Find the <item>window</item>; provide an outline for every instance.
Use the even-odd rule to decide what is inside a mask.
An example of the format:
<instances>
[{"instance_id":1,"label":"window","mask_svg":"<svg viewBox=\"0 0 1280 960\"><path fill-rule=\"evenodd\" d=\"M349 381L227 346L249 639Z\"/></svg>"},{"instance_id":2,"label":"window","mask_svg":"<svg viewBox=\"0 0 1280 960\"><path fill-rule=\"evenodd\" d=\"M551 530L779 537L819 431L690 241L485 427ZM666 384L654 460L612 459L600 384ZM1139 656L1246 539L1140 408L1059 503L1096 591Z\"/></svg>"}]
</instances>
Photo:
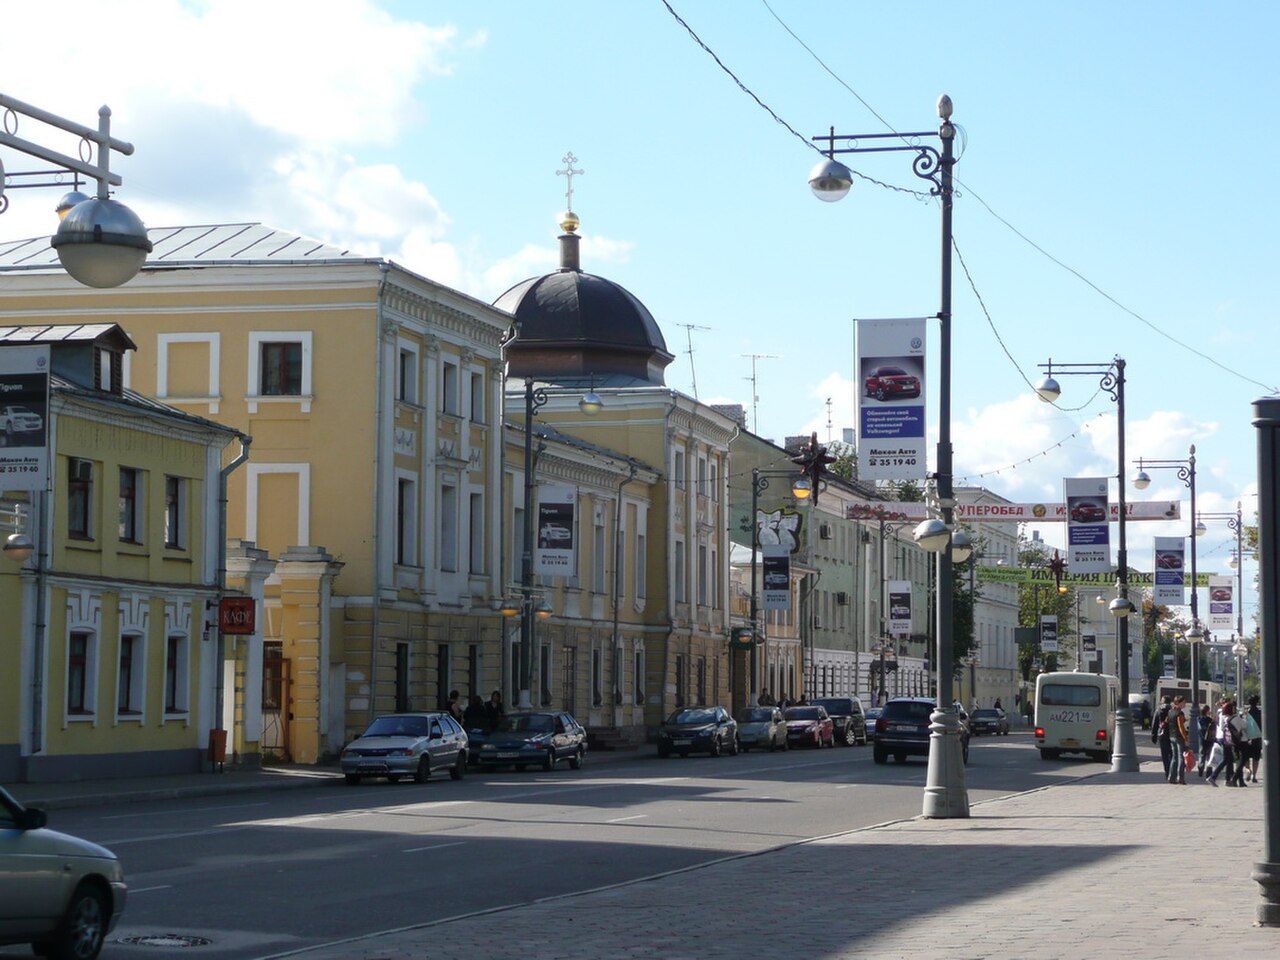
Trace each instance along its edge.
<instances>
[{"instance_id":1,"label":"window","mask_svg":"<svg viewBox=\"0 0 1280 960\"><path fill-rule=\"evenodd\" d=\"M167 638L166 647L165 678L165 714L185 714L188 709L187 691L188 687L189 655L189 638L175 635Z\"/></svg>"},{"instance_id":2,"label":"window","mask_svg":"<svg viewBox=\"0 0 1280 960\"><path fill-rule=\"evenodd\" d=\"M165 547L181 550L185 546L186 532L186 482L184 478L169 476L165 477Z\"/></svg>"},{"instance_id":3,"label":"window","mask_svg":"<svg viewBox=\"0 0 1280 960\"><path fill-rule=\"evenodd\" d=\"M598 648L593 648L591 652L591 674L592 706L600 706L603 702L603 652Z\"/></svg>"},{"instance_id":4,"label":"window","mask_svg":"<svg viewBox=\"0 0 1280 960\"><path fill-rule=\"evenodd\" d=\"M470 419L476 423L485 423L484 385L484 374L479 372L473 372L470 376Z\"/></svg>"},{"instance_id":5,"label":"window","mask_svg":"<svg viewBox=\"0 0 1280 960\"><path fill-rule=\"evenodd\" d=\"M412 565L416 563L416 483L411 479L402 477L397 479L395 563L402 565Z\"/></svg>"},{"instance_id":6,"label":"window","mask_svg":"<svg viewBox=\"0 0 1280 960\"><path fill-rule=\"evenodd\" d=\"M643 705L645 701L644 685L645 667L645 657L643 648L637 647L633 653L633 700L636 705Z\"/></svg>"},{"instance_id":7,"label":"window","mask_svg":"<svg viewBox=\"0 0 1280 960\"><path fill-rule=\"evenodd\" d=\"M696 489L698 496L704 497L708 496L707 482L707 461L705 457L698 456L697 460L696 469Z\"/></svg>"},{"instance_id":8,"label":"window","mask_svg":"<svg viewBox=\"0 0 1280 960\"><path fill-rule=\"evenodd\" d=\"M98 389L110 393L121 394L123 390L123 355L117 351L108 350L98 347L95 351L94 386Z\"/></svg>"},{"instance_id":9,"label":"window","mask_svg":"<svg viewBox=\"0 0 1280 960\"><path fill-rule=\"evenodd\" d=\"M140 472L134 468L121 467L119 471L119 496L118 500L119 512L118 535L121 541L132 543L140 543L143 538L141 524L142 513L140 509L141 490L139 482Z\"/></svg>"},{"instance_id":10,"label":"window","mask_svg":"<svg viewBox=\"0 0 1280 960\"><path fill-rule=\"evenodd\" d=\"M94 635L87 632L73 631L69 636L67 670L67 703L66 710L69 715L90 715L94 712L93 691L94 658L96 653L96 643Z\"/></svg>"},{"instance_id":11,"label":"window","mask_svg":"<svg viewBox=\"0 0 1280 960\"><path fill-rule=\"evenodd\" d=\"M404 347L400 347L398 355L397 382L397 398L403 402L416 404L418 400L417 379L417 351Z\"/></svg>"},{"instance_id":12,"label":"window","mask_svg":"<svg viewBox=\"0 0 1280 960\"><path fill-rule=\"evenodd\" d=\"M457 364L447 361L443 361L441 384L442 389L441 400L441 409L444 413L455 416L459 415L459 374Z\"/></svg>"},{"instance_id":13,"label":"window","mask_svg":"<svg viewBox=\"0 0 1280 960\"><path fill-rule=\"evenodd\" d=\"M678 708L686 706L685 691L687 684L685 655L681 654L677 654L675 658L676 683L675 696L675 706Z\"/></svg>"},{"instance_id":14,"label":"window","mask_svg":"<svg viewBox=\"0 0 1280 960\"><path fill-rule=\"evenodd\" d=\"M708 703L706 683L706 661L705 657L699 657L696 666L696 678L697 700L698 704L703 704Z\"/></svg>"},{"instance_id":15,"label":"window","mask_svg":"<svg viewBox=\"0 0 1280 960\"><path fill-rule=\"evenodd\" d=\"M605 560L605 527L601 522L594 525L593 538L593 555L592 590L596 593L604 593L606 581Z\"/></svg>"},{"instance_id":16,"label":"window","mask_svg":"<svg viewBox=\"0 0 1280 960\"><path fill-rule=\"evenodd\" d=\"M303 392L303 344L297 341L275 342L261 342L259 392L263 396L301 396Z\"/></svg>"},{"instance_id":17,"label":"window","mask_svg":"<svg viewBox=\"0 0 1280 960\"><path fill-rule=\"evenodd\" d=\"M714 608L719 608L720 604L719 590L720 582L720 573L718 565L718 554L717 550L713 548L710 553L709 584L709 605Z\"/></svg>"},{"instance_id":18,"label":"window","mask_svg":"<svg viewBox=\"0 0 1280 960\"><path fill-rule=\"evenodd\" d=\"M571 713L575 709L576 689L576 647L566 646L562 649L564 677L562 709ZM549 692L543 702L550 703Z\"/></svg>"},{"instance_id":19,"label":"window","mask_svg":"<svg viewBox=\"0 0 1280 960\"><path fill-rule=\"evenodd\" d=\"M685 545L683 541L676 540L674 555L675 561L674 568L676 602L687 602L686 590L685 561Z\"/></svg>"},{"instance_id":20,"label":"window","mask_svg":"<svg viewBox=\"0 0 1280 960\"><path fill-rule=\"evenodd\" d=\"M699 544L697 550L697 603L702 606L706 606L708 599L708 572L707 568L708 554L706 545Z\"/></svg>"},{"instance_id":21,"label":"window","mask_svg":"<svg viewBox=\"0 0 1280 960\"><path fill-rule=\"evenodd\" d=\"M141 715L142 708L145 668L144 643L142 637L134 635L122 635L120 641L117 686L117 714L122 715Z\"/></svg>"},{"instance_id":22,"label":"window","mask_svg":"<svg viewBox=\"0 0 1280 960\"><path fill-rule=\"evenodd\" d=\"M715 459L711 459L708 463L709 475L709 491L707 495L714 501L719 501L718 472L718 466Z\"/></svg>"},{"instance_id":23,"label":"window","mask_svg":"<svg viewBox=\"0 0 1280 960\"><path fill-rule=\"evenodd\" d=\"M93 489L93 465L91 461L71 457L68 463L67 499L68 519L68 536L74 539L93 540L93 518L92 511Z\"/></svg>"},{"instance_id":24,"label":"window","mask_svg":"<svg viewBox=\"0 0 1280 960\"><path fill-rule=\"evenodd\" d=\"M646 538L644 534L637 534L636 540L635 559L635 597L642 600L646 595L646 567L647 563Z\"/></svg>"},{"instance_id":25,"label":"window","mask_svg":"<svg viewBox=\"0 0 1280 960\"><path fill-rule=\"evenodd\" d=\"M479 493L471 493L469 500L469 568L471 574L483 574L486 568L485 559L485 533L483 495Z\"/></svg>"},{"instance_id":26,"label":"window","mask_svg":"<svg viewBox=\"0 0 1280 960\"><path fill-rule=\"evenodd\" d=\"M674 455L674 475L675 487L679 489L683 489L686 483L685 472L685 455L683 451L677 450Z\"/></svg>"},{"instance_id":27,"label":"window","mask_svg":"<svg viewBox=\"0 0 1280 960\"><path fill-rule=\"evenodd\" d=\"M542 643L539 647L539 674L540 702L542 706L549 706L552 702L551 677L551 647Z\"/></svg>"},{"instance_id":28,"label":"window","mask_svg":"<svg viewBox=\"0 0 1280 960\"><path fill-rule=\"evenodd\" d=\"M405 642L397 642L396 647L394 682L395 698L395 712L404 713L410 711L409 684L409 644Z\"/></svg>"},{"instance_id":29,"label":"window","mask_svg":"<svg viewBox=\"0 0 1280 960\"><path fill-rule=\"evenodd\" d=\"M450 485L442 485L440 500L439 533L439 564L441 571L457 571L458 521L457 487Z\"/></svg>"},{"instance_id":30,"label":"window","mask_svg":"<svg viewBox=\"0 0 1280 960\"><path fill-rule=\"evenodd\" d=\"M272 712L281 710L284 701L285 667L281 641L263 641L263 681L261 706L263 711Z\"/></svg>"}]
</instances>

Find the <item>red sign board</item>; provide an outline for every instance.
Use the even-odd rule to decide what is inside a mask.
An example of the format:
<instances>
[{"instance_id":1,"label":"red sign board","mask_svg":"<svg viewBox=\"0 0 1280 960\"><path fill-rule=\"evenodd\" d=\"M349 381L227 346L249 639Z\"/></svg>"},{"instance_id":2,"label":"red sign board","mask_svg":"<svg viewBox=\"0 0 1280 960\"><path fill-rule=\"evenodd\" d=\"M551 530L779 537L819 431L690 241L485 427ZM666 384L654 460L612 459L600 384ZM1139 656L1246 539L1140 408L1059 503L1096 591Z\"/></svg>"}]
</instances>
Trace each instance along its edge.
<instances>
[{"instance_id":1,"label":"red sign board","mask_svg":"<svg viewBox=\"0 0 1280 960\"><path fill-rule=\"evenodd\" d=\"M219 629L221 633L232 635L250 635L256 633L256 607L254 599L250 597L223 597L219 604Z\"/></svg>"}]
</instances>

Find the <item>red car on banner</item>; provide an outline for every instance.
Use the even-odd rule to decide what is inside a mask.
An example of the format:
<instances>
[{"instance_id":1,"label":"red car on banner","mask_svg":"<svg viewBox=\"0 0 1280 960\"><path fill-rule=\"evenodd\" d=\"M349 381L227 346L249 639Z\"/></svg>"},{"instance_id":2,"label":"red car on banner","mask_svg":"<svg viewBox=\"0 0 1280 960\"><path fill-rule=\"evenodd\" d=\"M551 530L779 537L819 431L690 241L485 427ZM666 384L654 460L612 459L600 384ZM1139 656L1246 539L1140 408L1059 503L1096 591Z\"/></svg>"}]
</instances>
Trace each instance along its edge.
<instances>
[{"instance_id":1,"label":"red car on banner","mask_svg":"<svg viewBox=\"0 0 1280 960\"><path fill-rule=\"evenodd\" d=\"M873 369L865 380L865 395L882 401L897 398L919 398L921 391L920 378L908 373L899 366L883 365Z\"/></svg>"}]
</instances>

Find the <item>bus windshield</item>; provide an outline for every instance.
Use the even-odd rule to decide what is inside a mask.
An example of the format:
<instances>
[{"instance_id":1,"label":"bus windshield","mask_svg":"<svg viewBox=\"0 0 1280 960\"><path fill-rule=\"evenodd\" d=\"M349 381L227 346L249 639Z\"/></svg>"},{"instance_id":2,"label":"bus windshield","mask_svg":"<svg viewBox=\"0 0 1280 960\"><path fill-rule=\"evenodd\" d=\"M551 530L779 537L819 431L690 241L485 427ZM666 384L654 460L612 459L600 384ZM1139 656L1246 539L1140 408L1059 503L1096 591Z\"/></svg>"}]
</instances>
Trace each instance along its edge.
<instances>
[{"instance_id":1,"label":"bus windshield","mask_svg":"<svg viewBox=\"0 0 1280 960\"><path fill-rule=\"evenodd\" d=\"M1068 706L1089 707L1101 705L1101 690L1098 686L1088 685L1046 683L1041 690L1041 703L1051 706Z\"/></svg>"}]
</instances>

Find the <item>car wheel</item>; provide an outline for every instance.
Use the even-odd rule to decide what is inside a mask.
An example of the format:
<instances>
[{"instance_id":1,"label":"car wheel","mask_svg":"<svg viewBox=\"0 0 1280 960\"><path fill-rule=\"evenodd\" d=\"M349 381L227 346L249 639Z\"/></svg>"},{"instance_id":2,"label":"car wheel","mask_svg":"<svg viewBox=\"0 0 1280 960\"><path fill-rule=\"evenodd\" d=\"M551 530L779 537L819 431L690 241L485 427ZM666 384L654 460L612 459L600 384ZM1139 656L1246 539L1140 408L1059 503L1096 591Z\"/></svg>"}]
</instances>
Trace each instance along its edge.
<instances>
[{"instance_id":1,"label":"car wheel","mask_svg":"<svg viewBox=\"0 0 1280 960\"><path fill-rule=\"evenodd\" d=\"M585 759L585 751L580 748L574 755L569 758L569 764L570 768L576 770L581 769Z\"/></svg>"},{"instance_id":2,"label":"car wheel","mask_svg":"<svg viewBox=\"0 0 1280 960\"><path fill-rule=\"evenodd\" d=\"M462 780L465 775L468 762L468 758L465 752L460 752L456 760L454 765L450 770L451 779L455 781Z\"/></svg>"},{"instance_id":3,"label":"car wheel","mask_svg":"<svg viewBox=\"0 0 1280 960\"><path fill-rule=\"evenodd\" d=\"M413 781L418 784L422 784L427 782L430 776L430 759L424 754L420 759L419 763L413 774ZM388 778L394 782L399 779L399 775L393 775Z\"/></svg>"},{"instance_id":4,"label":"car wheel","mask_svg":"<svg viewBox=\"0 0 1280 960\"><path fill-rule=\"evenodd\" d=\"M47 950L46 955L54 960L93 960L101 949L109 920L108 908L105 895L94 887L82 884L73 893L69 907L52 939L43 944Z\"/></svg>"},{"instance_id":5,"label":"car wheel","mask_svg":"<svg viewBox=\"0 0 1280 960\"><path fill-rule=\"evenodd\" d=\"M554 748L549 748L543 760L542 765L544 771L552 771L555 767L556 757Z\"/></svg>"},{"instance_id":6,"label":"car wheel","mask_svg":"<svg viewBox=\"0 0 1280 960\"><path fill-rule=\"evenodd\" d=\"M887 762L887 752L878 747L873 747L873 763L882 765Z\"/></svg>"},{"instance_id":7,"label":"car wheel","mask_svg":"<svg viewBox=\"0 0 1280 960\"><path fill-rule=\"evenodd\" d=\"M350 785L358 785L361 781L361 775L354 773L349 773L344 775L345 777L345 782Z\"/></svg>"},{"instance_id":8,"label":"car wheel","mask_svg":"<svg viewBox=\"0 0 1280 960\"><path fill-rule=\"evenodd\" d=\"M711 738L709 749L710 756L715 757L719 757L722 752L722 745L718 736Z\"/></svg>"},{"instance_id":9,"label":"car wheel","mask_svg":"<svg viewBox=\"0 0 1280 960\"><path fill-rule=\"evenodd\" d=\"M894 753L895 763L902 764L906 762L906 753Z\"/></svg>"},{"instance_id":10,"label":"car wheel","mask_svg":"<svg viewBox=\"0 0 1280 960\"><path fill-rule=\"evenodd\" d=\"M881 401L885 400L887 395L883 387L878 387L875 392L875 398Z\"/></svg>"},{"instance_id":11,"label":"car wheel","mask_svg":"<svg viewBox=\"0 0 1280 960\"><path fill-rule=\"evenodd\" d=\"M857 741L856 731L850 723L845 729L844 736L842 742L844 746L852 746L856 745Z\"/></svg>"},{"instance_id":12,"label":"car wheel","mask_svg":"<svg viewBox=\"0 0 1280 960\"><path fill-rule=\"evenodd\" d=\"M398 783L403 777L399 774L387 774L386 779L391 783Z\"/></svg>"}]
</instances>

